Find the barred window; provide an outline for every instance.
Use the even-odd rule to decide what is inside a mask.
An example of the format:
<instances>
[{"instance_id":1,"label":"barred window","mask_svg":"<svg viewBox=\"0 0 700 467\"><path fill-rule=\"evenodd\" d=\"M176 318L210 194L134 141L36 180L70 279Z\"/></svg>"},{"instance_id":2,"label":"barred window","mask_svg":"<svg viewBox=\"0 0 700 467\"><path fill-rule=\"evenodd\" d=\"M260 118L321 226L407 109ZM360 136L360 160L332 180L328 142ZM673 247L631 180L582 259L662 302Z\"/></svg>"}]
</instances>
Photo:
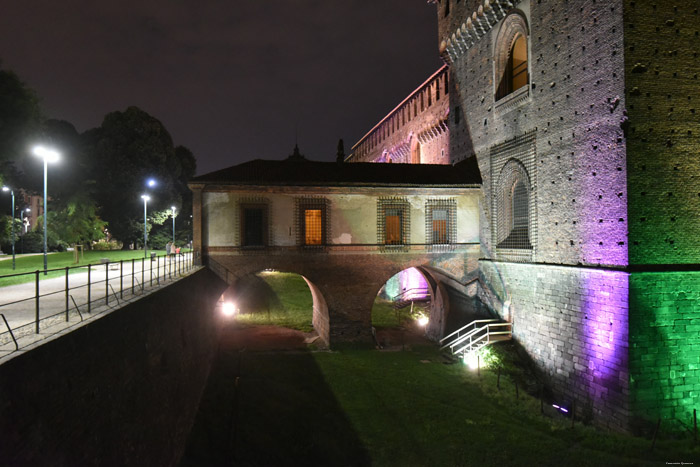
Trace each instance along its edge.
<instances>
[{"instance_id":1,"label":"barred window","mask_svg":"<svg viewBox=\"0 0 700 467\"><path fill-rule=\"evenodd\" d=\"M267 205L261 204L251 205L253 204L241 204L240 211L241 245L245 247L261 247L267 245L267 217Z\"/></svg>"},{"instance_id":2,"label":"barred window","mask_svg":"<svg viewBox=\"0 0 700 467\"><path fill-rule=\"evenodd\" d=\"M377 216L378 228L378 244L388 246L400 246L409 244L410 221L409 216L409 206L408 202L402 199L380 199L378 202L378 212Z\"/></svg>"},{"instance_id":3,"label":"barred window","mask_svg":"<svg viewBox=\"0 0 700 467\"><path fill-rule=\"evenodd\" d=\"M443 199L441 200L428 200L425 207L426 217L426 243L430 245L447 245L455 243L456 233L456 201L453 199Z\"/></svg>"},{"instance_id":4,"label":"barred window","mask_svg":"<svg viewBox=\"0 0 700 467\"><path fill-rule=\"evenodd\" d=\"M301 246L322 246L326 244L328 236L327 232L329 223L327 205L328 201L324 198L297 198L295 205L297 224L297 244Z\"/></svg>"},{"instance_id":5,"label":"barred window","mask_svg":"<svg viewBox=\"0 0 700 467\"><path fill-rule=\"evenodd\" d=\"M321 245L323 241L323 236L322 209L304 209L304 245Z\"/></svg>"}]
</instances>

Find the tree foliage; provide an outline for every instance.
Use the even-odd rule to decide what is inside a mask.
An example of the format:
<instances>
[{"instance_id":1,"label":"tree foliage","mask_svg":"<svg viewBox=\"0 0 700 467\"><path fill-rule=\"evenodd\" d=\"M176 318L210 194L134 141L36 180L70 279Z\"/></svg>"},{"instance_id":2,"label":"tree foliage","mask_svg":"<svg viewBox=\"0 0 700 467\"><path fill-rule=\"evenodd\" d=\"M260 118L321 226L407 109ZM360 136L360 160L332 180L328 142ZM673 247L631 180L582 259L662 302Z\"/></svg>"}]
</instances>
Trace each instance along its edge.
<instances>
[{"instance_id":1,"label":"tree foliage","mask_svg":"<svg viewBox=\"0 0 700 467\"><path fill-rule=\"evenodd\" d=\"M4 176L12 171L11 163L27 151L27 144L38 131L41 120L41 116L38 96L12 71L2 69L0 64L0 183L3 183Z\"/></svg>"},{"instance_id":2,"label":"tree foliage","mask_svg":"<svg viewBox=\"0 0 700 467\"><path fill-rule=\"evenodd\" d=\"M100 189L95 196L101 208L101 217L109 223L111 234L126 245L142 238L142 224L136 221L143 218L143 202L140 195L148 193L152 199L148 202L148 212L154 224L162 224L167 217L171 206L182 207L183 197L189 191L185 185L194 172L194 158L189 150L181 147L175 148L170 135L160 121L136 107L129 107L126 111L109 113L100 127L85 133L86 149L92 159L99 162L93 166L95 179ZM146 181L150 178L157 180L157 186L151 189L146 186Z\"/></svg>"}]
</instances>

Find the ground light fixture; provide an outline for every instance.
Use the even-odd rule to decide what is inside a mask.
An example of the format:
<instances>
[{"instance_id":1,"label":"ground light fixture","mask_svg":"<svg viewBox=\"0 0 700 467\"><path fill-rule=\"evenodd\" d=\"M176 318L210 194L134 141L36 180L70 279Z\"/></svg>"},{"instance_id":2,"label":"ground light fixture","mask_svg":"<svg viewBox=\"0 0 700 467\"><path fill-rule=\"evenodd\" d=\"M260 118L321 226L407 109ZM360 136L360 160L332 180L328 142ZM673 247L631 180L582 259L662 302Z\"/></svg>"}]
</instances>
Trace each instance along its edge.
<instances>
[{"instance_id":1,"label":"ground light fixture","mask_svg":"<svg viewBox=\"0 0 700 467\"><path fill-rule=\"evenodd\" d=\"M59 161L60 155L57 151L40 145L33 148L33 154L43 159L44 165L44 185L43 202L44 206L43 221L43 228L44 234L43 245L44 275L47 275L47 217L48 213L47 204L47 167L49 162L53 163Z\"/></svg>"},{"instance_id":2,"label":"ground light fixture","mask_svg":"<svg viewBox=\"0 0 700 467\"><path fill-rule=\"evenodd\" d=\"M147 258L147 238L148 240L147 233L147 202L150 200L150 196L148 194L144 194L140 197L143 199L144 203L144 258Z\"/></svg>"},{"instance_id":3,"label":"ground light fixture","mask_svg":"<svg viewBox=\"0 0 700 467\"><path fill-rule=\"evenodd\" d=\"M235 315L237 310L235 303L231 302L224 302L222 306L222 312L224 316L231 317Z\"/></svg>"},{"instance_id":4,"label":"ground light fixture","mask_svg":"<svg viewBox=\"0 0 700 467\"><path fill-rule=\"evenodd\" d=\"M424 327L428 325L429 319L427 316L423 315L422 315L418 317L417 322L419 326Z\"/></svg>"},{"instance_id":5,"label":"ground light fixture","mask_svg":"<svg viewBox=\"0 0 700 467\"><path fill-rule=\"evenodd\" d=\"M9 191L11 195L12 216L11 233L12 255L12 268L14 271L16 267L15 252L15 197L14 192L11 188L7 186L3 186L1 190L7 192Z\"/></svg>"}]
</instances>

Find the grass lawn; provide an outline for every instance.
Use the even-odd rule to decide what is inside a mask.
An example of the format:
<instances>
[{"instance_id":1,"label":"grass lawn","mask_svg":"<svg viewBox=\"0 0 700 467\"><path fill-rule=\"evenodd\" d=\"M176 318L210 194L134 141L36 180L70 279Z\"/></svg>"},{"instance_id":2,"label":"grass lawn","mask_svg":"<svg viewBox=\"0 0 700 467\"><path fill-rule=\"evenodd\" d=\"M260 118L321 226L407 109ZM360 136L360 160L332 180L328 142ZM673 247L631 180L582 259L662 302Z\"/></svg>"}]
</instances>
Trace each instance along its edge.
<instances>
[{"instance_id":1,"label":"grass lawn","mask_svg":"<svg viewBox=\"0 0 700 467\"><path fill-rule=\"evenodd\" d=\"M68 267L83 266L90 264L99 264L102 258L108 258L114 262L131 260L132 258L140 261L144 256L143 250L113 250L109 251L86 251L78 264L74 263L74 252L50 253L47 258L48 270ZM16 255L16 269L13 271L11 257L0 261L0 276L28 273L33 273L38 270L43 270L43 254L36 255ZM13 277L0 278L0 287L15 284L34 281L34 274L26 274ZM64 275L66 271L52 271L45 276L41 273L40 278L55 277ZM165 250L149 250L149 257L151 252L155 252L160 256L165 254ZM80 269L75 269L74 272L84 272Z\"/></svg>"},{"instance_id":2,"label":"grass lawn","mask_svg":"<svg viewBox=\"0 0 700 467\"><path fill-rule=\"evenodd\" d=\"M297 274L274 272L261 272L245 282L242 294L256 295L244 301L245 303L241 305L241 312L236 318L237 322L248 325L267 325L272 324L308 332L312 330L312 316L313 302L310 290L303 277Z\"/></svg>"},{"instance_id":3,"label":"grass lawn","mask_svg":"<svg viewBox=\"0 0 700 467\"><path fill-rule=\"evenodd\" d=\"M496 389L496 374L483 370L480 377L461 364L443 364L435 346L420 346L404 352L347 349L331 352L240 352L235 349L222 349L212 371L182 465L272 465L483 466L624 466L663 465L667 462L700 462L700 448L689 440L659 440L651 453L651 440L598 431L578 423L572 430L569 419L540 416L540 402L523 393L516 400L514 385L506 376L501 377L501 390Z\"/></svg>"}]
</instances>

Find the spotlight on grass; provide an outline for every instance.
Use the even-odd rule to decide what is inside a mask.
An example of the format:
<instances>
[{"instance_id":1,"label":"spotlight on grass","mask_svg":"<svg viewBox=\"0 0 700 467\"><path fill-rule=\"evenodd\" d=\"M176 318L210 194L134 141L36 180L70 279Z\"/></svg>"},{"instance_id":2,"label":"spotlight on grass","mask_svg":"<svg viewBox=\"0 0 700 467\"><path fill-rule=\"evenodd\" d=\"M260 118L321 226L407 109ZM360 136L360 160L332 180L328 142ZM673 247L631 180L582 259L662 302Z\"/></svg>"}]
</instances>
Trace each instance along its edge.
<instances>
[{"instance_id":1,"label":"spotlight on grass","mask_svg":"<svg viewBox=\"0 0 700 467\"><path fill-rule=\"evenodd\" d=\"M429 320L428 316L422 315L418 317L417 322L419 326L424 327L428 324Z\"/></svg>"},{"instance_id":2,"label":"spotlight on grass","mask_svg":"<svg viewBox=\"0 0 700 467\"><path fill-rule=\"evenodd\" d=\"M222 306L222 312L224 316L231 317L235 315L237 310L235 304L231 302L224 302Z\"/></svg>"},{"instance_id":3,"label":"spotlight on grass","mask_svg":"<svg viewBox=\"0 0 700 467\"><path fill-rule=\"evenodd\" d=\"M475 352L472 352L464 354L463 359L464 363L472 370L473 370L477 369L478 365L479 365L477 353Z\"/></svg>"}]
</instances>

